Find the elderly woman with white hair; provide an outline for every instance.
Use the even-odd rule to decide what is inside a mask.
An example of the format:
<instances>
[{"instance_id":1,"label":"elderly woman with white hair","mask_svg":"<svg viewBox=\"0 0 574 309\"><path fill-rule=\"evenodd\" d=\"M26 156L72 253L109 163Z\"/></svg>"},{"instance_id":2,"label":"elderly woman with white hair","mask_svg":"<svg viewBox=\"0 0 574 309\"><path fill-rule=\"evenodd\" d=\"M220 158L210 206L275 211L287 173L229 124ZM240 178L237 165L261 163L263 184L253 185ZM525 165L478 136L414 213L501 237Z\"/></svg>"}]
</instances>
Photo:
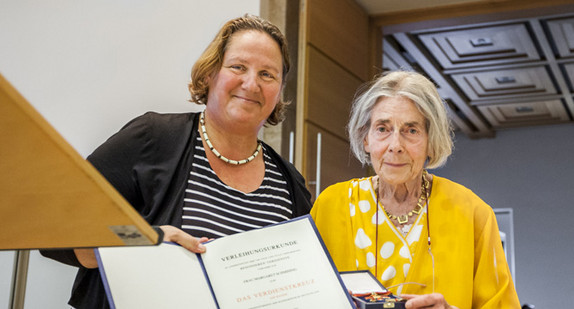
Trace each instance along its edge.
<instances>
[{"instance_id":1,"label":"elderly woman with white hair","mask_svg":"<svg viewBox=\"0 0 574 309\"><path fill-rule=\"evenodd\" d=\"M437 168L445 163L453 148L452 133L445 106L432 82L420 74L414 72L398 71L378 77L367 90L357 96L353 104L348 129L352 152L364 164L371 164L376 176L350 180L330 186L315 201L311 214L339 271L369 270L384 286L407 300L406 308L520 308L519 302L504 253L494 212L490 207L470 190L447 179L430 174L427 169Z\"/></svg>"}]
</instances>

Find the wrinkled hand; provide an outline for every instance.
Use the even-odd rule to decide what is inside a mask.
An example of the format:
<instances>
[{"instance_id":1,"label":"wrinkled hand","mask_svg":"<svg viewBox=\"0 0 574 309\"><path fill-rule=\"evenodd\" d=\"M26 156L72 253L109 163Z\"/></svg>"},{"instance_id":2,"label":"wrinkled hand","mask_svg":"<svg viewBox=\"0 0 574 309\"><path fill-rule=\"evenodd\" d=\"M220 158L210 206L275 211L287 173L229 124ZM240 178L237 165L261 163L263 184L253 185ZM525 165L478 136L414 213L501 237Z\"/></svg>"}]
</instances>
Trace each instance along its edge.
<instances>
[{"instance_id":1,"label":"wrinkled hand","mask_svg":"<svg viewBox=\"0 0 574 309\"><path fill-rule=\"evenodd\" d=\"M399 296L407 300L405 308L409 309L424 308L451 309L457 309L457 308L448 304L445 299L443 295L438 293L434 293L430 294L421 295L407 294L402 294Z\"/></svg>"},{"instance_id":2,"label":"wrinkled hand","mask_svg":"<svg viewBox=\"0 0 574 309\"><path fill-rule=\"evenodd\" d=\"M206 249L203 243L207 242L209 239L206 237L197 238L190 235L180 229L173 226L167 225L160 226L160 227L164 233L164 241L174 242L194 253L204 253Z\"/></svg>"}]
</instances>

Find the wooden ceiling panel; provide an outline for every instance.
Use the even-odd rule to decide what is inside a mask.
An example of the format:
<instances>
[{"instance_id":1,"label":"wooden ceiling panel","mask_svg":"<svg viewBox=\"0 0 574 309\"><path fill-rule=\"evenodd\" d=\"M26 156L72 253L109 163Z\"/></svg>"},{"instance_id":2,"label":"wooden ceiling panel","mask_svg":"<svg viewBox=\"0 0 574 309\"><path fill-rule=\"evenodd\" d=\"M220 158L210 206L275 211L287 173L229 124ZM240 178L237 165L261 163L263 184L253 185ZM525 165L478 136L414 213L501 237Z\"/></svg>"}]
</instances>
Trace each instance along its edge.
<instances>
[{"instance_id":1,"label":"wooden ceiling panel","mask_svg":"<svg viewBox=\"0 0 574 309\"><path fill-rule=\"evenodd\" d=\"M542 66L513 69L463 73L451 75L453 79L456 83L465 93L471 101L470 103L474 105L474 101L488 99L510 99L535 95L545 95L556 94L557 91L552 82L549 72Z\"/></svg>"},{"instance_id":2,"label":"wooden ceiling panel","mask_svg":"<svg viewBox=\"0 0 574 309\"><path fill-rule=\"evenodd\" d=\"M568 63L564 65L564 71L566 76L565 77L570 88L569 89L570 92L572 93L574 90L574 63Z\"/></svg>"},{"instance_id":3,"label":"wooden ceiling panel","mask_svg":"<svg viewBox=\"0 0 574 309\"><path fill-rule=\"evenodd\" d=\"M558 58L574 58L574 17L568 17L566 18L560 18L548 20L547 23L551 38L554 43L558 53Z\"/></svg>"},{"instance_id":4,"label":"wooden ceiling panel","mask_svg":"<svg viewBox=\"0 0 574 309\"><path fill-rule=\"evenodd\" d=\"M478 67L486 65L504 64L511 62L529 62L540 60L540 57L524 23L515 24L486 27L476 27L427 33L418 35L418 38L440 63L443 69L451 69L469 67Z\"/></svg>"},{"instance_id":5,"label":"wooden ceiling panel","mask_svg":"<svg viewBox=\"0 0 574 309\"><path fill-rule=\"evenodd\" d=\"M418 71L431 78L439 88L439 93L449 104L451 117L459 129L472 138L491 137L498 129L539 125L573 123L574 107L574 13L562 12L534 17L531 11L528 16L504 19L500 17L490 19L484 16L478 19L488 22L455 24L433 28L417 23L418 28L411 24L391 26L392 32L383 36L383 68L388 69L408 69Z\"/></svg>"},{"instance_id":6,"label":"wooden ceiling panel","mask_svg":"<svg viewBox=\"0 0 574 309\"><path fill-rule=\"evenodd\" d=\"M551 101L534 102L512 103L508 103L480 106L478 107L491 124L496 128L506 128L510 127L555 124L568 122L570 119L563 104L560 100L553 100Z\"/></svg>"}]
</instances>

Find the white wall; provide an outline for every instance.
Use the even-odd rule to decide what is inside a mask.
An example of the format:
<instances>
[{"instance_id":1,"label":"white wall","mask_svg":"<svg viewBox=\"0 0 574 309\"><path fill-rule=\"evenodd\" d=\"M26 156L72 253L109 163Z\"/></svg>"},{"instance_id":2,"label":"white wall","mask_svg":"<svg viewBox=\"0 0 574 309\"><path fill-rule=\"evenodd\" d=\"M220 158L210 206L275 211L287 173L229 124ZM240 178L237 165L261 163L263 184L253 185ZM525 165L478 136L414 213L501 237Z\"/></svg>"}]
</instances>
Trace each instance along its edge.
<instances>
[{"instance_id":1,"label":"white wall","mask_svg":"<svg viewBox=\"0 0 574 309\"><path fill-rule=\"evenodd\" d=\"M248 13L259 14L259 0L100 0L96 1L78 0L0 0L0 72L69 142L81 155L86 156L130 119L147 111L174 112L199 110L195 104L187 102L189 95L187 88L191 66L226 20ZM25 308L65 308L76 269L43 258L34 250L31 257ZM12 274L13 252L0 252L0 308L8 308L9 286Z\"/></svg>"},{"instance_id":2,"label":"white wall","mask_svg":"<svg viewBox=\"0 0 574 309\"><path fill-rule=\"evenodd\" d=\"M12 277L11 277L14 264L14 251L0 251L0 308L8 308L10 298Z\"/></svg>"},{"instance_id":3,"label":"white wall","mask_svg":"<svg viewBox=\"0 0 574 309\"><path fill-rule=\"evenodd\" d=\"M495 139L486 139L472 140L461 134L457 135L454 152L445 167L433 172L465 185L476 193L493 208L512 208L514 217L515 263L515 277L518 295L521 302L534 304L537 308L562 308L571 306L574 302L574 295L571 291L574 268L572 264L574 229L572 222L574 215L574 200L572 195L574 180L574 126L570 124L507 130L499 132Z\"/></svg>"}]
</instances>

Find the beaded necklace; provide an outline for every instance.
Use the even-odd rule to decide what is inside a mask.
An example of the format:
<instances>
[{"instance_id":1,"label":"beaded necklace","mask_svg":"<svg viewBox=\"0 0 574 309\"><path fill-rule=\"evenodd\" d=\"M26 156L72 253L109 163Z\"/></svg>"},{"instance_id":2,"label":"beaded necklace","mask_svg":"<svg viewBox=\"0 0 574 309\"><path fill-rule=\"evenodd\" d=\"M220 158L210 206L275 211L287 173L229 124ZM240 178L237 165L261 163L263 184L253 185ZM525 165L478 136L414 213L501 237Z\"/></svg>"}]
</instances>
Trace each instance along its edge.
<instances>
[{"instance_id":1,"label":"beaded necklace","mask_svg":"<svg viewBox=\"0 0 574 309\"><path fill-rule=\"evenodd\" d=\"M225 162L229 164L236 165L241 165L250 162L256 158L260 151L262 146L259 140L257 142L257 147L254 153L249 157L245 159L237 161L238 160L229 159L224 156L218 151L214 147L211 142L206 131L204 115L204 111L202 111L200 115L200 125L203 137L208 147L216 157Z\"/></svg>"}]
</instances>

